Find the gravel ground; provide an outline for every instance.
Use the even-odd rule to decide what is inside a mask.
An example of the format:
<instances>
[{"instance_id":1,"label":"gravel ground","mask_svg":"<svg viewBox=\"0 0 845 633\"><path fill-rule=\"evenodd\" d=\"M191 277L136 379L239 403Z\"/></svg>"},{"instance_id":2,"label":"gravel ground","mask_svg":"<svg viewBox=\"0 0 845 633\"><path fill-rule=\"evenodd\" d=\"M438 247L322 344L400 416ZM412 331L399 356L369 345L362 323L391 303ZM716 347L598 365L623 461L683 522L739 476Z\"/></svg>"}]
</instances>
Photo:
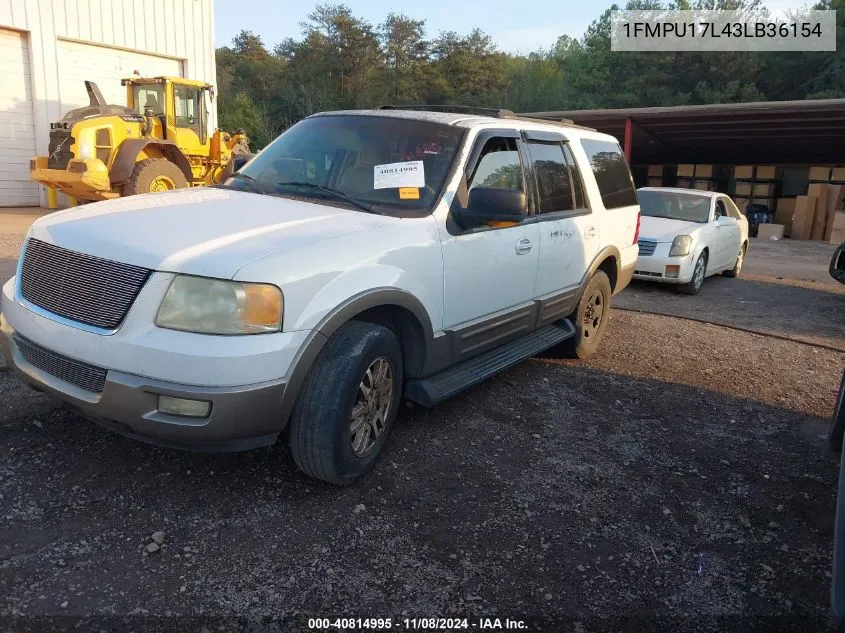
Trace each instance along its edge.
<instances>
[{"instance_id":1,"label":"gravel ground","mask_svg":"<svg viewBox=\"0 0 845 633\"><path fill-rule=\"evenodd\" d=\"M535 358L436 409L406 411L377 469L359 484L342 490L306 479L297 472L285 447L221 456L171 452L124 440L53 406L40 395L21 387L8 371L0 371L0 467L0 614L275 616L285 612L302 626L302 613L362 616L492 615L554 620L544 630L604 630L606 617L620 627L659 615L667 630L774 630L789 623L825 631L837 462L825 454L823 436L844 354L678 319L616 311L603 354L584 364ZM148 553L154 532L165 532L158 551Z\"/></svg>"}]
</instances>

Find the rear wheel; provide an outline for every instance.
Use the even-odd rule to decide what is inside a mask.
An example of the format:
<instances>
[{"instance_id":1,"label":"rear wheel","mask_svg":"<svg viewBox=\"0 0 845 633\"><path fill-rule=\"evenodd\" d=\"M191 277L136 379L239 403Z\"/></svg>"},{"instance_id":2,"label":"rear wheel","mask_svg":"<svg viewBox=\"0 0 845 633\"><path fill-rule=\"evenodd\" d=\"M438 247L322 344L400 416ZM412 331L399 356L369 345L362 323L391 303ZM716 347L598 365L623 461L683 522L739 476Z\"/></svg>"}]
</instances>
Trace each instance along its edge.
<instances>
[{"instance_id":1,"label":"rear wheel","mask_svg":"<svg viewBox=\"0 0 845 633\"><path fill-rule=\"evenodd\" d=\"M587 358L596 353L605 334L610 315L612 288L607 274L599 269L592 277L586 286L576 309L569 319L574 325L576 332L574 336L549 350L546 355L554 357L565 357L583 359Z\"/></svg>"},{"instance_id":2,"label":"rear wheel","mask_svg":"<svg viewBox=\"0 0 845 633\"><path fill-rule=\"evenodd\" d=\"M845 372L844 370L835 407L829 426L828 433L828 441L830 449L834 452L841 452L843 448L843 438L845 438Z\"/></svg>"},{"instance_id":3,"label":"rear wheel","mask_svg":"<svg viewBox=\"0 0 845 633\"><path fill-rule=\"evenodd\" d=\"M173 163L164 158L149 158L136 163L128 182L123 187L123 196L145 193L159 192L189 187L187 180L181 169Z\"/></svg>"},{"instance_id":4,"label":"rear wheel","mask_svg":"<svg viewBox=\"0 0 845 633\"><path fill-rule=\"evenodd\" d=\"M331 338L321 352L302 387L291 417L290 444L294 459L301 470L312 477L338 485L349 484L372 468L391 431L399 410L403 378L401 347L395 334L389 329L379 325L352 321L341 327Z\"/></svg>"},{"instance_id":5,"label":"rear wheel","mask_svg":"<svg viewBox=\"0 0 845 633\"><path fill-rule=\"evenodd\" d=\"M731 270L727 270L723 272L723 275L730 278L735 278L739 276L741 272L744 261L745 253L746 255L747 244L743 244L740 249L735 265Z\"/></svg>"}]
</instances>

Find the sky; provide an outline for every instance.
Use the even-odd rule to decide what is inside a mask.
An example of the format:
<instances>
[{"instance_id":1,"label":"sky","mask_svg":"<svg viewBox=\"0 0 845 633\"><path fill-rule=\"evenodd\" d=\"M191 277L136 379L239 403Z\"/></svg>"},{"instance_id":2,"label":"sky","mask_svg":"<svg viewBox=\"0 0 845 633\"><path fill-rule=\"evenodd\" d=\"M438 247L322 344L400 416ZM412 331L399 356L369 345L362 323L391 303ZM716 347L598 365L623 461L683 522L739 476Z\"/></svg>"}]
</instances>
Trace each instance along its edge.
<instances>
[{"instance_id":1,"label":"sky","mask_svg":"<svg viewBox=\"0 0 845 633\"><path fill-rule=\"evenodd\" d=\"M512 53L525 53L552 46L560 35L566 34L579 39L589 24L614 3L601 0L456 0L429 0L419 3L402 0L344 0L355 16L376 24L381 23L389 12L404 13L415 20L425 19L428 38L435 36L441 31L452 30L464 35L477 26L493 37L500 50ZM299 24L307 19L318 0L215 0L215 46L230 45L234 35L245 28L259 35L269 49L287 37L299 38L301 31ZM773 11L803 7L807 0L764 0L764 5Z\"/></svg>"}]
</instances>

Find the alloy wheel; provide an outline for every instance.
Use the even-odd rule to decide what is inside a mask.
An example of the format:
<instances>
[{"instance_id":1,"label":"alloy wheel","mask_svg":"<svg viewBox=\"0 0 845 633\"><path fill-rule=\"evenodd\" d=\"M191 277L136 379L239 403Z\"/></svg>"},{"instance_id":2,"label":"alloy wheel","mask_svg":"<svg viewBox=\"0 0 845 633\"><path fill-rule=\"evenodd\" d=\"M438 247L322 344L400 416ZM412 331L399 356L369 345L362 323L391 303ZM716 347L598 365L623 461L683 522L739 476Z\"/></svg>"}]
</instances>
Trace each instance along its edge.
<instances>
[{"instance_id":1,"label":"alloy wheel","mask_svg":"<svg viewBox=\"0 0 845 633\"><path fill-rule=\"evenodd\" d=\"M393 399L393 384L394 372L389 360L384 357L378 357L369 366L365 372L358 387L350 422L350 440L354 454L360 458L370 452L378 441L385 428L391 410Z\"/></svg>"}]
</instances>

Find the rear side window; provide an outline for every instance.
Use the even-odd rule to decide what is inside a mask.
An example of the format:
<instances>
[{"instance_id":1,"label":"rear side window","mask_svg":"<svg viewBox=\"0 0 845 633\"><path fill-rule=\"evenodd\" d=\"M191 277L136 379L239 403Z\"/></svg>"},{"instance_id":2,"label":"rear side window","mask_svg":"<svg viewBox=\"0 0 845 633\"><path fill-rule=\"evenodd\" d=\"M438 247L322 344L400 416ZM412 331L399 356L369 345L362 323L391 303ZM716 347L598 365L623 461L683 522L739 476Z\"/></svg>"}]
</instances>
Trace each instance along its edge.
<instances>
[{"instance_id":1,"label":"rear side window","mask_svg":"<svg viewBox=\"0 0 845 633\"><path fill-rule=\"evenodd\" d=\"M559 143L549 143L529 142L528 147L536 177L539 197L539 213L547 213L572 210L584 208L584 197L582 184L569 149Z\"/></svg>"},{"instance_id":2,"label":"rear side window","mask_svg":"<svg viewBox=\"0 0 845 633\"><path fill-rule=\"evenodd\" d=\"M637 199L633 182L628 165L618 144L613 142L587 139L583 139L581 143L590 162L605 208L610 209L636 205Z\"/></svg>"}]
</instances>

